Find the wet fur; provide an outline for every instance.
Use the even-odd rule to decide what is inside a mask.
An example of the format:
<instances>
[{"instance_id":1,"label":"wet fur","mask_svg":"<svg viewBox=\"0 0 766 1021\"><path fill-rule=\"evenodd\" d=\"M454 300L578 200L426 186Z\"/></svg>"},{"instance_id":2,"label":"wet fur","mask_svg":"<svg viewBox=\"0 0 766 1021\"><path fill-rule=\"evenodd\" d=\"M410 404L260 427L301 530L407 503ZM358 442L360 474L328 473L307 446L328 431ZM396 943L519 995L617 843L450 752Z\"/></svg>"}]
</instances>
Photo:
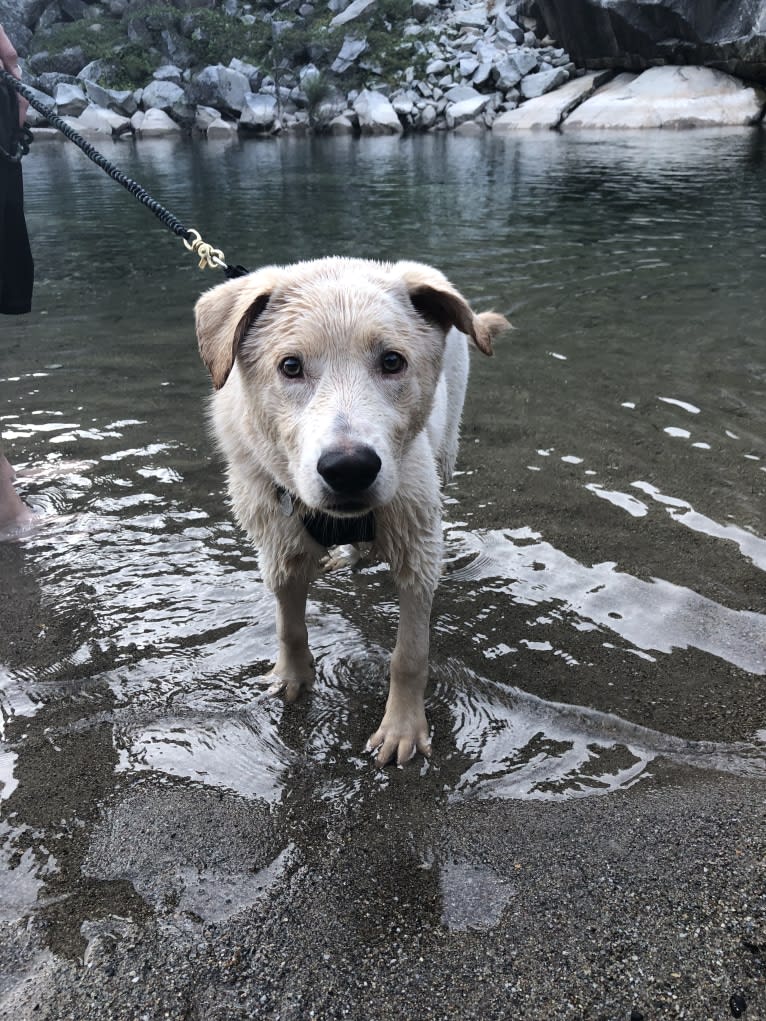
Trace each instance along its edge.
<instances>
[{"instance_id":1,"label":"wet fur","mask_svg":"<svg viewBox=\"0 0 766 1021\"><path fill-rule=\"evenodd\" d=\"M407 261L394 264L332 258L282 267L268 267L214 288L201 297L196 308L198 345L215 387L210 414L217 442L226 460L229 493L236 518L258 547L264 581L276 594L279 649L270 690L292 700L313 684L314 670L304 621L308 585L318 574L326 551L309 536L300 518L308 509L344 515L317 469L318 458L332 446L358 442L374 449L381 460L380 472L364 495L364 511L373 510L377 529L373 553L390 565L400 597L400 623L391 665L391 684L384 718L367 745L381 764L431 752L423 700L427 679L430 608L442 565L441 486L452 475L458 448L458 431L468 374L468 339L489 356L494 336L508 326L504 318L493 313L476 314L442 274L428 266ZM383 352L402 354L407 365L401 374L389 375L380 370ZM305 370L302 380L287 380L278 367L288 357L300 357ZM296 512L286 517L279 500L280 489L292 494Z\"/></svg>"}]
</instances>

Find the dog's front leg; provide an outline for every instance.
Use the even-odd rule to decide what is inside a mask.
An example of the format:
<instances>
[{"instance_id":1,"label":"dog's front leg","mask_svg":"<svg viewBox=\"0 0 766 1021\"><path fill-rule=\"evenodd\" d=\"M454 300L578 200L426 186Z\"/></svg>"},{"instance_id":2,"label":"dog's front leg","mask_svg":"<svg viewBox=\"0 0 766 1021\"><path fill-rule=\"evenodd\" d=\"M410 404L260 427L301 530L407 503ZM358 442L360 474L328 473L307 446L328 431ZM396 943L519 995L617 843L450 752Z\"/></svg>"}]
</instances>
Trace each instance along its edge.
<instances>
[{"instance_id":1,"label":"dog's front leg","mask_svg":"<svg viewBox=\"0 0 766 1021\"><path fill-rule=\"evenodd\" d=\"M279 647L278 657L274 668L268 676L272 680L267 693L274 695L283 694L287 702L294 702L304 690L311 690L314 682L314 661L309 648L305 616L309 580L301 575L289 575L274 587L277 604L276 624Z\"/></svg>"},{"instance_id":2,"label":"dog's front leg","mask_svg":"<svg viewBox=\"0 0 766 1021\"><path fill-rule=\"evenodd\" d=\"M389 694L383 719L378 729L368 741L368 751L376 753L376 764L382 766L395 757L398 765L402 765L419 752L426 756L430 755L430 742L424 704L424 694L428 679L429 633L433 590L419 585L399 585L400 612L397 639L391 662Z\"/></svg>"}]
</instances>

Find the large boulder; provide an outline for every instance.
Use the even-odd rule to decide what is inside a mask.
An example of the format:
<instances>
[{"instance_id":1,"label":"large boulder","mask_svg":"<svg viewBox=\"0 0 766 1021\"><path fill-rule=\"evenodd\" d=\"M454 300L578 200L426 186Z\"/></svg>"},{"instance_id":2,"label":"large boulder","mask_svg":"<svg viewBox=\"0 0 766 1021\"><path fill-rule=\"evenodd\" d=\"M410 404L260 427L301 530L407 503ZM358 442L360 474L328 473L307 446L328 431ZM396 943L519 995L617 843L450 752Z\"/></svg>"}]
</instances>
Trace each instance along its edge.
<instances>
[{"instance_id":1,"label":"large boulder","mask_svg":"<svg viewBox=\"0 0 766 1021\"><path fill-rule=\"evenodd\" d=\"M177 104L184 100L184 91L181 86L169 80L154 80L145 87L142 94L142 104L145 110L156 108L169 112Z\"/></svg>"},{"instance_id":2,"label":"large boulder","mask_svg":"<svg viewBox=\"0 0 766 1021\"><path fill-rule=\"evenodd\" d=\"M520 88L521 96L527 100L539 97L559 87L569 80L569 73L564 68L555 68L528 75L521 81Z\"/></svg>"},{"instance_id":3,"label":"large boulder","mask_svg":"<svg viewBox=\"0 0 766 1021\"><path fill-rule=\"evenodd\" d=\"M58 115L78 117L88 105L88 101L83 90L79 85L68 84L63 82L56 85L53 98Z\"/></svg>"},{"instance_id":4,"label":"large boulder","mask_svg":"<svg viewBox=\"0 0 766 1021\"><path fill-rule=\"evenodd\" d=\"M627 73L620 75L577 108L563 124L564 130L716 127L754 124L761 118L766 100L766 94L759 89L749 87L726 73L704 67L655 67L637 76Z\"/></svg>"},{"instance_id":5,"label":"large boulder","mask_svg":"<svg viewBox=\"0 0 766 1021\"><path fill-rule=\"evenodd\" d=\"M352 36L346 36L339 52L331 67L331 71L335 74L341 74L348 70L361 55L366 51L368 46L367 39L363 37L359 38Z\"/></svg>"},{"instance_id":6,"label":"large boulder","mask_svg":"<svg viewBox=\"0 0 766 1021\"><path fill-rule=\"evenodd\" d=\"M537 8L543 16L548 33L567 49L576 62L591 67L608 67L637 70L664 61L668 63L704 65L721 69L745 78L766 82L766 0L621 0L537 0Z\"/></svg>"},{"instance_id":7,"label":"large boulder","mask_svg":"<svg viewBox=\"0 0 766 1021\"><path fill-rule=\"evenodd\" d=\"M446 109L446 122L449 129L454 128L466 122L474 120L477 117L486 109L492 97L489 95L483 95L476 98L463 100L459 102L448 105Z\"/></svg>"},{"instance_id":8,"label":"large boulder","mask_svg":"<svg viewBox=\"0 0 766 1021\"><path fill-rule=\"evenodd\" d=\"M207 66L194 76L187 92L191 102L216 108L239 112L243 109L245 97L250 91L250 82L247 76L240 71L219 64Z\"/></svg>"},{"instance_id":9,"label":"large boulder","mask_svg":"<svg viewBox=\"0 0 766 1021\"><path fill-rule=\"evenodd\" d=\"M32 37L32 28L37 22L44 10L48 6L49 0L3 0L0 19L8 35L12 40L15 47L22 56L26 55L28 46Z\"/></svg>"},{"instance_id":10,"label":"large boulder","mask_svg":"<svg viewBox=\"0 0 766 1021\"><path fill-rule=\"evenodd\" d=\"M364 89L359 95L353 104L353 108L358 118L361 134L382 134L399 133L403 131L401 123L397 114L389 100L380 93Z\"/></svg>"},{"instance_id":11,"label":"large boulder","mask_svg":"<svg viewBox=\"0 0 766 1021\"><path fill-rule=\"evenodd\" d=\"M278 111L276 99L273 95L261 93L257 94L247 93L239 122L241 128L260 133L267 133L273 130L277 121Z\"/></svg>"},{"instance_id":12,"label":"large boulder","mask_svg":"<svg viewBox=\"0 0 766 1021\"><path fill-rule=\"evenodd\" d=\"M181 127L163 111L157 108L148 109L140 121L139 133L143 138L173 136L179 136L181 132Z\"/></svg>"},{"instance_id":13,"label":"large boulder","mask_svg":"<svg viewBox=\"0 0 766 1021\"><path fill-rule=\"evenodd\" d=\"M492 126L493 133L504 134L529 130L549 130L557 128L567 114L592 94L597 84L603 76L612 73L608 71L601 75L595 72L590 72L583 76L571 80L556 90L527 101L517 108L506 112L497 117Z\"/></svg>"}]
</instances>

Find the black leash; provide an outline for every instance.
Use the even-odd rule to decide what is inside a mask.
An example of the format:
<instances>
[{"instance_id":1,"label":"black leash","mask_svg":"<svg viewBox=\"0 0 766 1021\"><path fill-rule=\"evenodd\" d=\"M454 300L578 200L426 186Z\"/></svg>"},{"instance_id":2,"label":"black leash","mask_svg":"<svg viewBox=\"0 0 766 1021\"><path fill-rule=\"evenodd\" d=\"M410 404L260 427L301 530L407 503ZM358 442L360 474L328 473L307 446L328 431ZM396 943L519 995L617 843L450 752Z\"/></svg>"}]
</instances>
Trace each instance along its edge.
<instances>
[{"instance_id":1,"label":"black leash","mask_svg":"<svg viewBox=\"0 0 766 1021\"><path fill-rule=\"evenodd\" d=\"M250 271L240 265L227 265L222 251L203 241L198 231L187 227L157 201L140 185L121 171L65 121L49 106L41 102L31 89L0 67L0 80L26 99L32 107L44 116L48 122L79 148L84 154L151 211L166 227L183 240L185 247L200 257L199 268L213 267L222 269L227 277L232 278L245 275ZM20 136L15 153L6 153L7 158L17 162L28 150L32 135L25 126L20 132Z\"/></svg>"}]
</instances>

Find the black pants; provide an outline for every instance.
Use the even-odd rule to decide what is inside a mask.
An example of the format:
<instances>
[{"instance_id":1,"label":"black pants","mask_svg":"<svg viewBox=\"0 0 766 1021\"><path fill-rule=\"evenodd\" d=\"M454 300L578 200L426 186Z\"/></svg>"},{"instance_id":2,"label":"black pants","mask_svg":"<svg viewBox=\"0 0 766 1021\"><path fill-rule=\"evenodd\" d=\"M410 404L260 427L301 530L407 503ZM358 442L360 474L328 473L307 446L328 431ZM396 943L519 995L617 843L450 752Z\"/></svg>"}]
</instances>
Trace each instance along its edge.
<instances>
[{"instance_id":1,"label":"black pants","mask_svg":"<svg viewBox=\"0 0 766 1021\"><path fill-rule=\"evenodd\" d=\"M34 268L24 216L23 203L23 183L20 163L13 163L0 156L0 313L11 314L22 314L30 311L33 284Z\"/></svg>"},{"instance_id":2,"label":"black pants","mask_svg":"<svg viewBox=\"0 0 766 1021\"><path fill-rule=\"evenodd\" d=\"M34 269L23 210L23 183L20 163L8 159L4 153L15 153L17 144L19 110L16 92L3 81L0 85L0 313L17 314L30 312Z\"/></svg>"}]
</instances>

